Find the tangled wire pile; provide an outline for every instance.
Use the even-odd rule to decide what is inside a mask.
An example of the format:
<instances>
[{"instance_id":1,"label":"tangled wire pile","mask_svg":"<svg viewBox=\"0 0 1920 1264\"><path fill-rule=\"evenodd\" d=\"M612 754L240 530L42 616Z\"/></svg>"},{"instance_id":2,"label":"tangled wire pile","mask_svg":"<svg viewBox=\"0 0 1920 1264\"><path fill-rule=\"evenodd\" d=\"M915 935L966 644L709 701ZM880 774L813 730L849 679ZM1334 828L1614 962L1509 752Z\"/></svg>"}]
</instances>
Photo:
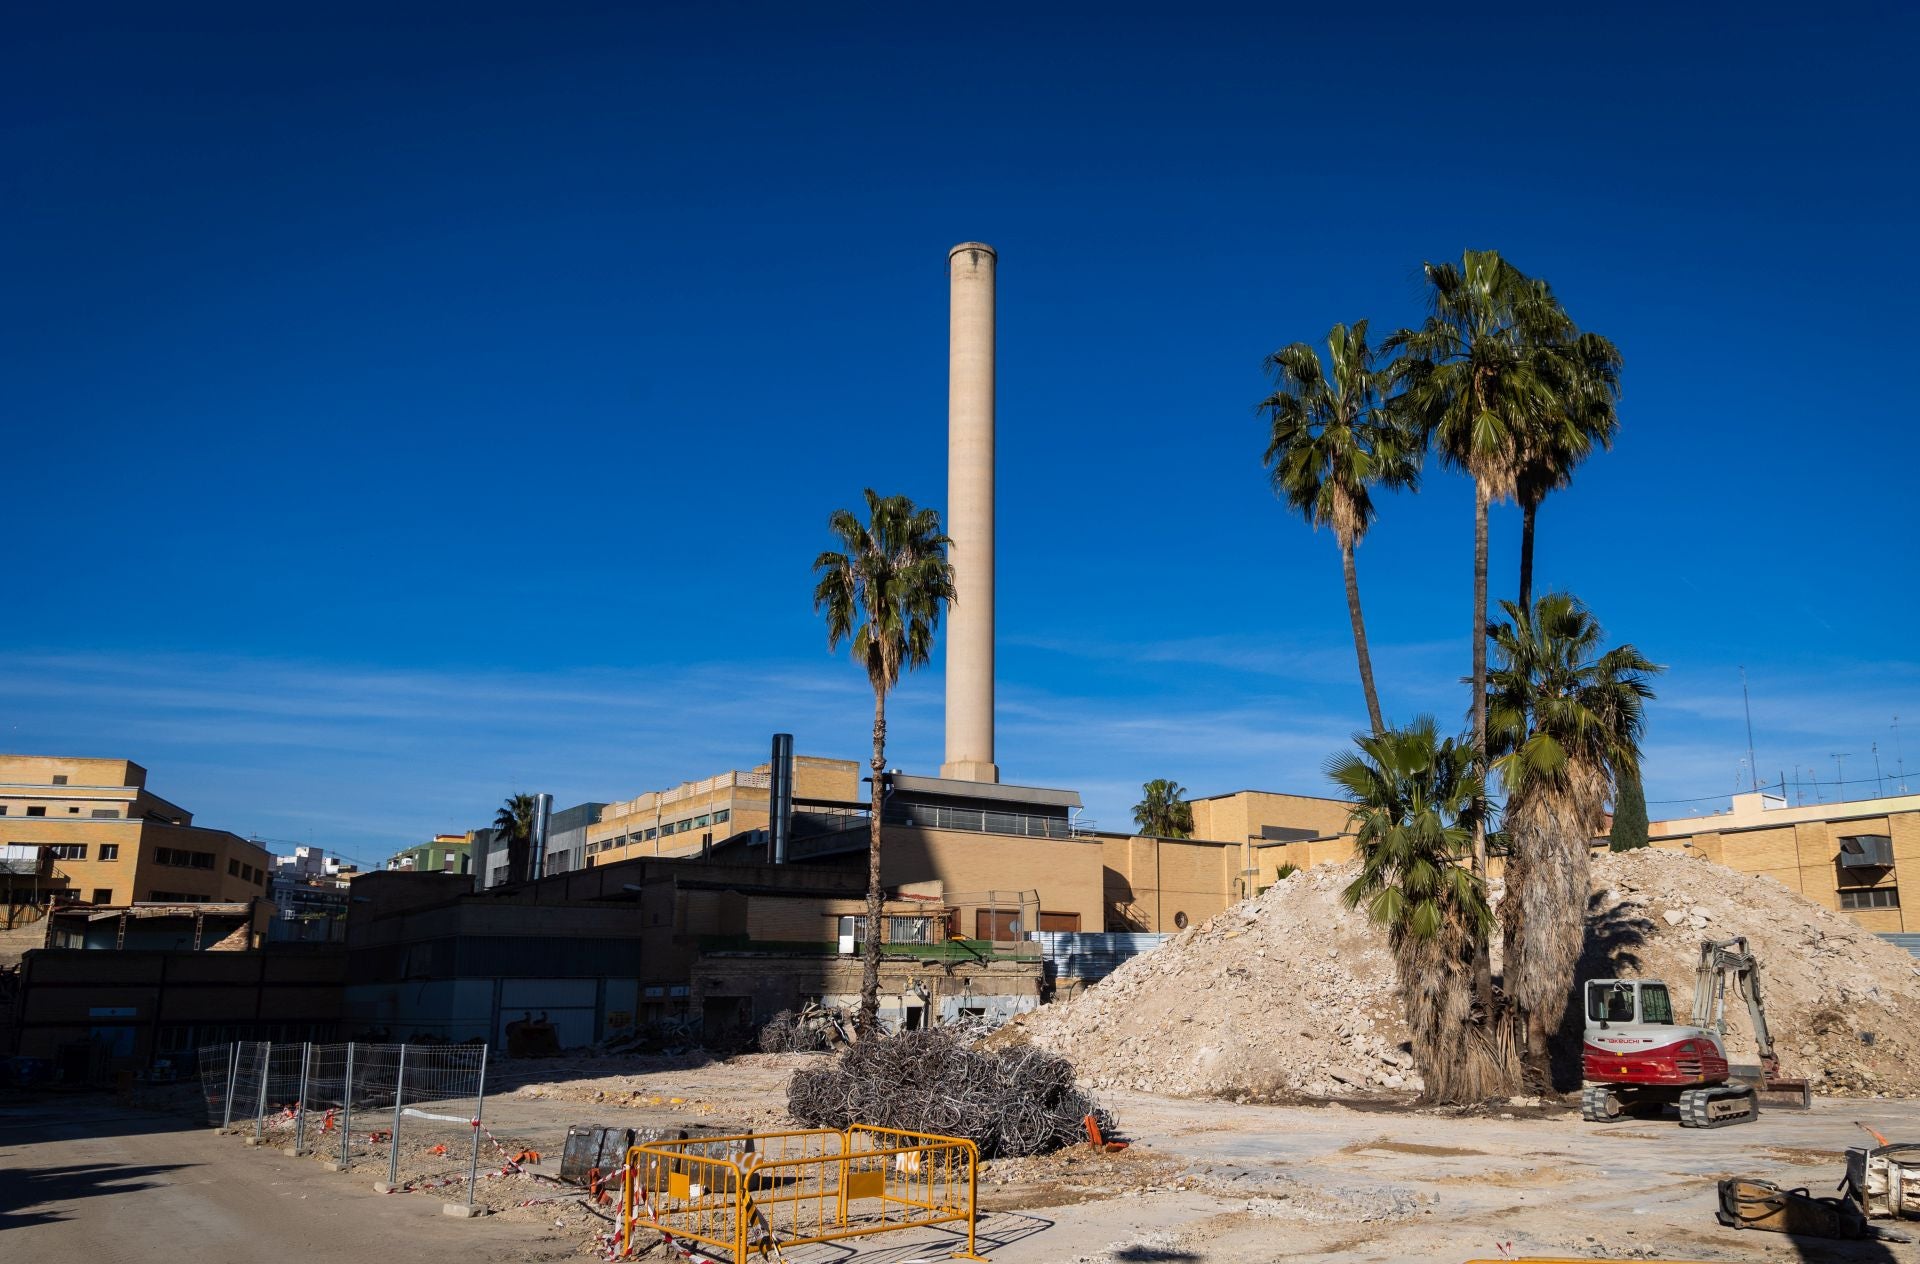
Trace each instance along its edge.
<instances>
[{"instance_id":1,"label":"tangled wire pile","mask_svg":"<svg viewBox=\"0 0 1920 1264\"><path fill-rule=\"evenodd\" d=\"M821 1052L830 1050L843 1041L836 1027L844 1021L837 1011L831 1012L810 1006L804 1011L781 1010L760 1028L757 1038L758 1049L763 1053Z\"/></svg>"},{"instance_id":2,"label":"tangled wire pile","mask_svg":"<svg viewBox=\"0 0 1920 1264\"><path fill-rule=\"evenodd\" d=\"M830 1067L796 1071L788 1086L788 1109L793 1118L811 1126L839 1128L863 1124L966 1138L975 1142L983 1159L1044 1154L1087 1139L1084 1118L1093 1114L1103 1134L1113 1130L1112 1116L1076 1088L1074 1066L1064 1058L1023 1043L994 1051L970 1049L962 1035L943 1028L870 1038L853 1045Z\"/></svg>"}]
</instances>

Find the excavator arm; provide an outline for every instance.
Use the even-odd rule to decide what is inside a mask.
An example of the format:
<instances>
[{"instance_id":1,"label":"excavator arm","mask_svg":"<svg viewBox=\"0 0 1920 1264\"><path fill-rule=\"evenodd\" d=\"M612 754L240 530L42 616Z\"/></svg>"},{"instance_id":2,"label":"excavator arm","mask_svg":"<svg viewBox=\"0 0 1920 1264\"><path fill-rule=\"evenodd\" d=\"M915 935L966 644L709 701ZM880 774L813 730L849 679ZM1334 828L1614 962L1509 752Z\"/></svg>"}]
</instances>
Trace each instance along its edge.
<instances>
[{"instance_id":1,"label":"excavator arm","mask_svg":"<svg viewBox=\"0 0 1920 1264\"><path fill-rule=\"evenodd\" d=\"M1766 1090L1800 1099L1804 1105L1810 1093L1806 1081L1782 1079L1780 1063L1765 1012L1760 966L1743 935L1727 939L1702 941L1694 998L1694 1025L1719 1031L1724 1039L1726 993L1729 986L1746 1002Z\"/></svg>"}]
</instances>

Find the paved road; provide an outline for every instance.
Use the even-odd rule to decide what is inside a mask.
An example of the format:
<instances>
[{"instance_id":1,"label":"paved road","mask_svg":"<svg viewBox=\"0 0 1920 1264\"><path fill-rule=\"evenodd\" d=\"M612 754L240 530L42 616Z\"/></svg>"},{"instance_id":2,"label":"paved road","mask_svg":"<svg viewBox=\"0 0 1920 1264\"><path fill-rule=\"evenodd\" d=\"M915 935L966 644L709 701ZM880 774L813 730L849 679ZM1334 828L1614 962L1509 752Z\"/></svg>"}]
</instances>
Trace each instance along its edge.
<instances>
[{"instance_id":1,"label":"paved road","mask_svg":"<svg viewBox=\"0 0 1920 1264\"><path fill-rule=\"evenodd\" d=\"M311 1161L256 1150L171 1117L119 1110L95 1097L0 1107L0 1260L25 1264L138 1264L257 1264L275 1258L306 1264L473 1264L477 1261L556 1259L570 1255L569 1245L543 1238L537 1225L449 1219L431 1196L383 1197Z\"/></svg>"}]
</instances>

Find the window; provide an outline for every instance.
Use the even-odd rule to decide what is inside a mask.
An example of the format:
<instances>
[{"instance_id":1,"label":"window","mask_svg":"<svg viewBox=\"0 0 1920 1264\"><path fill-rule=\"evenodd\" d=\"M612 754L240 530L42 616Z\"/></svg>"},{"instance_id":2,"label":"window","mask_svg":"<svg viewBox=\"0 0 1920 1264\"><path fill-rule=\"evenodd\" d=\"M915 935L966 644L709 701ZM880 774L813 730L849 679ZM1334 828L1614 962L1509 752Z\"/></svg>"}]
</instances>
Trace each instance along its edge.
<instances>
[{"instance_id":1,"label":"window","mask_svg":"<svg viewBox=\"0 0 1920 1264\"><path fill-rule=\"evenodd\" d=\"M101 844L97 858L102 862L117 861L119 852L119 844Z\"/></svg>"},{"instance_id":2,"label":"window","mask_svg":"<svg viewBox=\"0 0 1920 1264\"><path fill-rule=\"evenodd\" d=\"M31 817L44 817L46 814L46 808L42 805L36 805L26 807L26 816Z\"/></svg>"},{"instance_id":3,"label":"window","mask_svg":"<svg viewBox=\"0 0 1920 1264\"><path fill-rule=\"evenodd\" d=\"M215 865L215 855L210 852L200 852L174 848L157 848L155 852L155 862L163 866L212 870Z\"/></svg>"},{"instance_id":4,"label":"window","mask_svg":"<svg viewBox=\"0 0 1920 1264\"><path fill-rule=\"evenodd\" d=\"M57 786L67 785L69 781L68 775L60 774L62 775L54 775L51 780L51 784Z\"/></svg>"},{"instance_id":5,"label":"window","mask_svg":"<svg viewBox=\"0 0 1920 1264\"><path fill-rule=\"evenodd\" d=\"M246 881L252 881L254 874L253 866L249 865L242 865L239 876Z\"/></svg>"},{"instance_id":6,"label":"window","mask_svg":"<svg viewBox=\"0 0 1920 1264\"><path fill-rule=\"evenodd\" d=\"M4 816L7 815L8 809L8 805L0 805L0 816Z\"/></svg>"},{"instance_id":7,"label":"window","mask_svg":"<svg viewBox=\"0 0 1920 1264\"><path fill-rule=\"evenodd\" d=\"M649 827L645 832L643 840L648 841L656 839L658 835L658 829Z\"/></svg>"},{"instance_id":8,"label":"window","mask_svg":"<svg viewBox=\"0 0 1920 1264\"><path fill-rule=\"evenodd\" d=\"M256 870L252 879L254 886L264 888L265 875L264 871Z\"/></svg>"},{"instance_id":9,"label":"window","mask_svg":"<svg viewBox=\"0 0 1920 1264\"><path fill-rule=\"evenodd\" d=\"M1588 1017L1594 1021L1606 1023L1629 1023L1633 1021L1634 1011L1632 985L1627 983L1610 982L1590 984L1588 990Z\"/></svg>"},{"instance_id":10,"label":"window","mask_svg":"<svg viewBox=\"0 0 1920 1264\"><path fill-rule=\"evenodd\" d=\"M895 916L889 918L888 935L888 943L925 944L930 943L931 919L926 917L905 917Z\"/></svg>"},{"instance_id":11,"label":"window","mask_svg":"<svg viewBox=\"0 0 1920 1264\"><path fill-rule=\"evenodd\" d=\"M119 813L117 809L109 808L107 809L93 809L90 814L93 819L119 819Z\"/></svg>"},{"instance_id":12,"label":"window","mask_svg":"<svg viewBox=\"0 0 1920 1264\"><path fill-rule=\"evenodd\" d=\"M80 811L80 807L77 805L68 806L68 813L77 815Z\"/></svg>"},{"instance_id":13,"label":"window","mask_svg":"<svg viewBox=\"0 0 1920 1264\"><path fill-rule=\"evenodd\" d=\"M709 815L704 814L694 818L688 828L699 828L707 826L711 823L711 819Z\"/></svg>"},{"instance_id":14,"label":"window","mask_svg":"<svg viewBox=\"0 0 1920 1264\"><path fill-rule=\"evenodd\" d=\"M1839 905L1842 910L1896 909L1901 907L1896 886L1858 890L1844 890L1839 893Z\"/></svg>"},{"instance_id":15,"label":"window","mask_svg":"<svg viewBox=\"0 0 1920 1264\"><path fill-rule=\"evenodd\" d=\"M730 809L721 809L714 812L712 818L714 824L725 823L730 820Z\"/></svg>"},{"instance_id":16,"label":"window","mask_svg":"<svg viewBox=\"0 0 1920 1264\"><path fill-rule=\"evenodd\" d=\"M230 859L228 866L228 876L239 876L240 870L240 862L236 859Z\"/></svg>"},{"instance_id":17,"label":"window","mask_svg":"<svg viewBox=\"0 0 1920 1264\"><path fill-rule=\"evenodd\" d=\"M98 905L110 904L112 900L112 890L108 888L97 888L92 891L91 903Z\"/></svg>"},{"instance_id":18,"label":"window","mask_svg":"<svg viewBox=\"0 0 1920 1264\"><path fill-rule=\"evenodd\" d=\"M87 860L88 844L52 844L47 846L46 850L48 854L57 859L78 860Z\"/></svg>"},{"instance_id":19,"label":"window","mask_svg":"<svg viewBox=\"0 0 1920 1264\"><path fill-rule=\"evenodd\" d=\"M1671 999L1667 989L1663 984L1642 984L1640 990L1641 1022L1651 1024L1671 1024L1673 1020Z\"/></svg>"}]
</instances>

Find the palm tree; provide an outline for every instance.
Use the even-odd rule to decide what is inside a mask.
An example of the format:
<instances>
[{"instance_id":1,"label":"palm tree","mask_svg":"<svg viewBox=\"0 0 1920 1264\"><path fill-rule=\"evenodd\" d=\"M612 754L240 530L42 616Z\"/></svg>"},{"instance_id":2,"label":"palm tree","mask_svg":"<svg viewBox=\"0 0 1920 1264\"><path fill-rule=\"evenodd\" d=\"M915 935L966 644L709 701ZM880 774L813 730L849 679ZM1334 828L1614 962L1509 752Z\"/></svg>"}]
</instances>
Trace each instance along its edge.
<instances>
[{"instance_id":1,"label":"palm tree","mask_svg":"<svg viewBox=\"0 0 1920 1264\"><path fill-rule=\"evenodd\" d=\"M1564 1020L1585 935L1590 848L1606 825L1606 804L1618 787L1638 780L1644 702L1654 695L1648 681L1661 670L1630 644L1603 649L1603 630L1588 608L1567 593L1547 593L1530 609L1502 602L1506 620L1491 629L1497 661L1488 681L1490 739L1497 756L1493 767L1506 794L1504 822L1512 846L1501 913L1505 939L1504 992L1514 1006L1515 1032L1538 1088L1551 1089L1549 1041Z\"/></svg>"},{"instance_id":2,"label":"palm tree","mask_svg":"<svg viewBox=\"0 0 1920 1264\"><path fill-rule=\"evenodd\" d=\"M1516 498L1523 512L1518 602L1522 609L1531 608L1535 529L1538 507L1549 493L1569 486L1574 468L1596 447L1609 448L1618 429L1617 405L1622 357L1613 343L1601 335L1583 331L1568 339L1548 364L1556 376L1554 392L1559 405L1546 413L1523 436L1521 457L1515 484Z\"/></svg>"},{"instance_id":3,"label":"palm tree","mask_svg":"<svg viewBox=\"0 0 1920 1264\"><path fill-rule=\"evenodd\" d=\"M1375 367L1373 351L1367 346L1367 321L1334 325L1327 336L1330 372L1310 345L1297 342L1270 355L1266 362L1277 387L1258 407L1272 418L1270 440L1265 455L1275 493L1315 527L1330 525L1341 553L1348 609L1369 720L1374 733L1384 729L1364 624L1354 554L1374 518L1371 487L1412 488L1417 482L1422 444L1383 404L1384 373Z\"/></svg>"},{"instance_id":4,"label":"palm tree","mask_svg":"<svg viewBox=\"0 0 1920 1264\"><path fill-rule=\"evenodd\" d=\"M535 796L528 793L518 793L507 798L497 813L493 826L496 842L504 842L507 848L508 860L508 881L516 883L527 880L536 804Z\"/></svg>"},{"instance_id":5,"label":"palm tree","mask_svg":"<svg viewBox=\"0 0 1920 1264\"><path fill-rule=\"evenodd\" d=\"M1190 837L1193 826L1192 807L1185 799L1186 789L1170 779L1155 779L1142 784L1143 798L1133 809L1133 818L1142 836L1181 839Z\"/></svg>"},{"instance_id":6,"label":"palm tree","mask_svg":"<svg viewBox=\"0 0 1920 1264\"><path fill-rule=\"evenodd\" d=\"M1432 441L1444 463L1467 472L1475 483L1472 635L1472 747L1484 767L1487 756L1486 653L1488 514L1490 504L1514 495L1528 432L1556 405L1554 386L1564 376L1554 370L1555 346L1574 335L1546 284L1533 281L1494 251L1465 251L1461 265L1426 263L1431 314L1419 329L1402 329L1382 345L1399 356L1390 371L1408 415ZM1484 879L1486 872L1485 812L1476 818L1473 852L1474 874ZM1483 988L1483 1003L1489 999L1490 981Z\"/></svg>"},{"instance_id":7,"label":"palm tree","mask_svg":"<svg viewBox=\"0 0 1920 1264\"><path fill-rule=\"evenodd\" d=\"M1474 752L1463 740L1439 737L1435 720L1425 715L1404 728L1355 737L1357 750L1335 755L1325 771L1349 798L1361 870L1342 893L1348 908L1364 907L1372 920L1386 928L1425 1098L1442 1103L1473 1103L1511 1090L1515 1078L1503 1027L1476 1000L1476 970L1493 924L1483 879L1463 863L1470 854L1487 800Z\"/></svg>"},{"instance_id":8,"label":"palm tree","mask_svg":"<svg viewBox=\"0 0 1920 1264\"><path fill-rule=\"evenodd\" d=\"M843 549L820 553L812 567L819 577L814 594L815 610L825 613L831 650L848 640L854 661L864 669L874 694L868 889L861 999L856 1025L863 1034L876 1030L881 952L883 898L880 867L885 773L886 695L897 684L903 665L910 671L927 663L944 606L954 600L953 576L937 511L917 508L906 496L882 497L866 488L867 522L845 508L833 512L827 523Z\"/></svg>"}]
</instances>

